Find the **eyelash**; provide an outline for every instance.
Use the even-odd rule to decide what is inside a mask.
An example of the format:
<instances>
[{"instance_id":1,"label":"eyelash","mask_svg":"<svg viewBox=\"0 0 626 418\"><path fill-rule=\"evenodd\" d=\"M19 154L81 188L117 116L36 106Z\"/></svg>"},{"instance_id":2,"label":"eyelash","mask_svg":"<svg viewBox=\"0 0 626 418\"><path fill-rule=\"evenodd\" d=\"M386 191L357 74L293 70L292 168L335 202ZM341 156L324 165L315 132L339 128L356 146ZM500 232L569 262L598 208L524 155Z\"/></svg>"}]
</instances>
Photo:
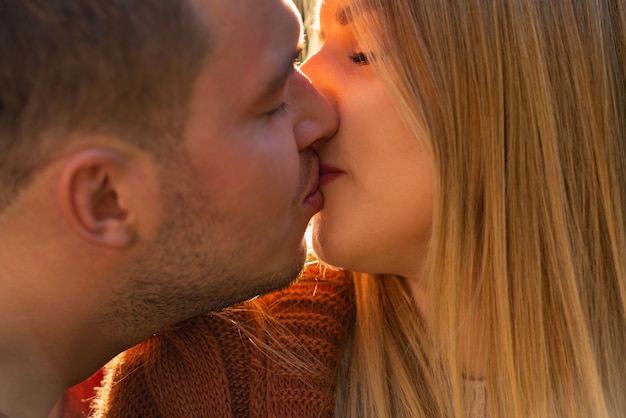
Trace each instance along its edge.
<instances>
[{"instance_id":1,"label":"eyelash","mask_svg":"<svg viewBox=\"0 0 626 418\"><path fill-rule=\"evenodd\" d=\"M275 117L283 115L287 110L288 106L286 102L283 102L276 108L267 112L267 116L270 117Z\"/></svg>"},{"instance_id":2,"label":"eyelash","mask_svg":"<svg viewBox=\"0 0 626 418\"><path fill-rule=\"evenodd\" d=\"M349 57L354 64L361 66L370 64L370 60L366 54L362 52L353 52Z\"/></svg>"}]
</instances>

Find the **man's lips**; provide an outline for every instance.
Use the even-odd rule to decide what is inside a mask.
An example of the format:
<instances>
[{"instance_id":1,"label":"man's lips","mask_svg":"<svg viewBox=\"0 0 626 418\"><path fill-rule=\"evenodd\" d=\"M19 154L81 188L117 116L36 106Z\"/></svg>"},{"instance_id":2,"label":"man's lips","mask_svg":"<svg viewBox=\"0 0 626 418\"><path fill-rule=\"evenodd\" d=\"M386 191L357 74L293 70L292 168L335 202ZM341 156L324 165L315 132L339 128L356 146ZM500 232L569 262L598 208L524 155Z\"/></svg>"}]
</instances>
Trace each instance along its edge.
<instances>
[{"instance_id":1,"label":"man's lips","mask_svg":"<svg viewBox=\"0 0 626 418\"><path fill-rule=\"evenodd\" d=\"M308 188L308 192L304 200L304 202L315 209L315 213L316 212L322 209L323 203L323 197L319 188L319 174L318 176L319 169L315 166L311 171L312 174L309 187ZM317 158L315 161L317 162Z\"/></svg>"},{"instance_id":2,"label":"man's lips","mask_svg":"<svg viewBox=\"0 0 626 418\"><path fill-rule=\"evenodd\" d=\"M330 165L324 164L320 164L319 175L319 186L320 188L329 183L333 181L339 177L344 174L344 171Z\"/></svg>"}]
</instances>

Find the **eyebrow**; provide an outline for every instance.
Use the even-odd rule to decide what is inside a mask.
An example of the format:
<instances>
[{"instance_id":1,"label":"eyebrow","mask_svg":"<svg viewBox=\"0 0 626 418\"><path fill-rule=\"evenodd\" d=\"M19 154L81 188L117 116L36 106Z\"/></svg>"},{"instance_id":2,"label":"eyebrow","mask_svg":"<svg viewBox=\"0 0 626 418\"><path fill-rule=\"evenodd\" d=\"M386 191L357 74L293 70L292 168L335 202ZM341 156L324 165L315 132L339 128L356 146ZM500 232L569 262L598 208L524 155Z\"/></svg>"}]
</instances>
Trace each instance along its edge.
<instances>
[{"instance_id":1,"label":"eyebrow","mask_svg":"<svg viewBox=\"0 0 626 418\"><path fill-rule=\"evenodd\" d=\"M342 26L346 26L350 24L354 21L354 17L352 11L349 7L341 7L337 12L335 16L336 21ZM362 6L362 7L359 11L367 12L372 10L372 5L367 4Z\"/></svg>"},{"instance_id":2,"label":"eyebrow","mask_svg":"<svg viewBox=\"0 0 626 418\"><path fill-rule=\"evenodd\" d=\"M342 26L346 26L350 24L354 19L351 11L346 7L341 7L335 15L335 20ZM325 32L320 25L320 29L318 33L319 38L323 41L326 37Z\"/></svg>"},{"instance_id":3,"label":"eyebrow","mask_svg":"<svg viewBox=\"0 0 626 418\"><path fill-rule=\"evenodd\" d=\"M351 10L348 9L344 7L337 12L335 17L337 21L341 26L345 26L351 23L354 19Z\"/></svg>"}]
</instances>

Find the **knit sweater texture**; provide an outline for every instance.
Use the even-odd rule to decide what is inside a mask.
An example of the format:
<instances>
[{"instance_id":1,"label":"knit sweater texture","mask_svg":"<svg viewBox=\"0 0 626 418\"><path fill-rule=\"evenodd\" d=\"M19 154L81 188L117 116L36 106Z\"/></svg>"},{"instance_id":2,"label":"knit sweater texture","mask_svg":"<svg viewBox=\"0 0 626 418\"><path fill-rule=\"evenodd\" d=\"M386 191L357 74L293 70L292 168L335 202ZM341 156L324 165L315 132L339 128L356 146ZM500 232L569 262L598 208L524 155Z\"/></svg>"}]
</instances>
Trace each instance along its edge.
<instances>
[{"instance_id":1,"label":"knit sweater texture","mask_svg":"<svg viewBox=\"0 0 626 418\"><path fill-rule=\"evenodd\" d=\"M108 367L93 417L165 417L169 418L210 417L332 417L340 351L354 315L353 289L350 278L345 274L329 269L325 274L311 267L298 281L287 289L258 298L252 303L263 308L267 316L257 309L246 309L246 304L230 310L227 317L217 314L210 314L189 320L154 336L117 357ZM283 353L290 353L303 362L302 368L283 360ZM272 327L280 328L280 341L272 341L265 330ZM316 370L307 372L304 363L311 359ZM273 353L273 349L283 346L283 350Z\"/></svg>"},{"instance_id":2,"label":"knit sweater texture","mask_svg":"<svg viewBox=\"0 0 626 418\"><path fill-rule=\"evenodd\" d=\"M107 366L99 396L94 405L93 418L165 417L169 418L210 417L278 417L334 417L335 396L341 352L355 317L354 290L351 275L330 269L321 272L316 264L309 267L298 281L287 289L266 295L221 314L210 314L191 319L154 336L119 356ZM467 381L465 387L465 406L471 418L486 418L486 389L482 381ZM280 336L278 341L271 340L270 334ZM250 310L250 303L256 306Z\"/></svg>"}]
</instances>

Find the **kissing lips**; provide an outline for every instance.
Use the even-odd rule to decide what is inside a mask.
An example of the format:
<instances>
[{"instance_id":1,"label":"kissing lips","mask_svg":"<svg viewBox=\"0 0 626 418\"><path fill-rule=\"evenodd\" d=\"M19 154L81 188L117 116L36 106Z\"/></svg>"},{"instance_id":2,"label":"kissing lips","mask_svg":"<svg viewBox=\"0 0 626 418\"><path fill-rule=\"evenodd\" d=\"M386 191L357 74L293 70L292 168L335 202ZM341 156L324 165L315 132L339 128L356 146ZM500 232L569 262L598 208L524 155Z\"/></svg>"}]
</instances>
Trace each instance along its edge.
<instances>
[{"instance_id":1,"label":"kissing lips","mask_svg":"<svg viewBox=\"0 0 626 418\"><path fill-rule=\"evenodd\" d=\"M319 188L319 181L318 170L315 169L316 167L311 171L313 175L311 177L310 185L307 190L309 191L304 199L304 203L314 209L314 213L318 212L322 209L324 200L321 192Z\"/></svg>"},{"instance_id":2,"label":"kissing lips","mask_svg":"<svg viewBox=\"0 0 626 418\"><path fill-rule=\"evenodd\" d=\"M306 204L314 208L315 212L315 213L320 211L321 210L323 206L324 200L323 196L319 188L316 188L313 192L306 196L305 201L304 199L305 204Z\"/></svg>"},{"instance_id":3,"label":"kissing lips","mask_svg":"<svg viewBox=\"0 0 626 418\"><path fill-rule=\"evenodd\" d=\"M325 185L333 181L345 173L343 171L335 167L328 165L324 164L320 164L320 168L319 173L320 177L319 180L319 186L320 188Z\"/></svg>"}]
</instances>

